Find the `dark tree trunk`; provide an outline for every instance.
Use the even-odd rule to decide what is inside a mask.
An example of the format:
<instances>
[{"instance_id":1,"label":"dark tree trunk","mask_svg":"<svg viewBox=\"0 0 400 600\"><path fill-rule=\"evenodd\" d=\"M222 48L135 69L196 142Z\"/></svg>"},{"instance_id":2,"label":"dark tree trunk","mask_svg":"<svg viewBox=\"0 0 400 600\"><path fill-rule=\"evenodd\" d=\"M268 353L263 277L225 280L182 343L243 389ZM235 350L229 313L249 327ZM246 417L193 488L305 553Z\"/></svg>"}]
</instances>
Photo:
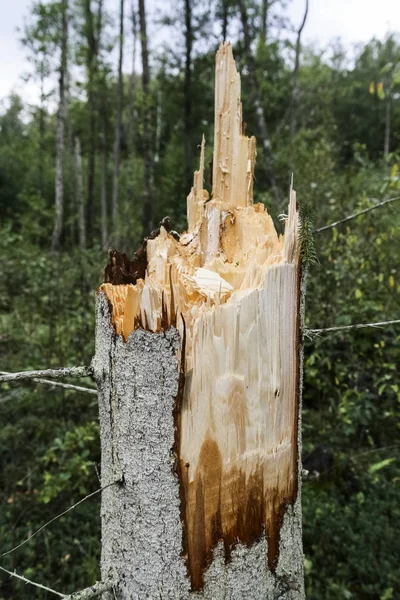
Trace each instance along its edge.
<instances>
[{"instance_id":1,"label":"dark tree trunk","mask_svg":"<svg viewBox=\"0 0 400 600\"><path fill-rule=\"evenodd\" d=\"M107 199L107 171L108 165L107 142L107 125L105 112L103 110L102 119L102 157L101 180L101 242L103 250L106 250L109 242L108 235L108 222Z\"/></svg>"},{"instance_id":2,"label":"dark tree trunk","mask_svg":"<svg viewBox=\"0 0 400 600\"><path fill-rule=\"evenodd\" d=\"M391 98L389 92L385 101L386 105L385 110L385 129L384 152L384 157L387 157L389 155L390 147L390 140L391 118Z\"/></svg>"},{"instance_id":3,"label":"dark tree trunk","mask_svg":"<svg viewBox=\"0 0 400 600\"><path fill-rule=\"evenodd\" d=\"M92 238L92 234L94 211L94 194L96 154L97 117L96 112L96 92L98 64L98 47L99 33L101 28L102 8L102 2L99 2L98 23L98 28L97 33L94 21L94 16L91 7L91 0L85 0L84 5L86 38L87 42L86 59L86 65L88 80L88 100L89 122L88 159L87 203L86 208L86 216L87 236L90 242Z\"/></svg>"},{"instance_id":4,"label":"dark tree trunk","mask_svg":"<svg viewBox=\"0 0 400 600\"><path fill-rule=\"evenodd\" d=\"M226 42L228 25L228 0L222 0L222 38L223 42Z\"/></svg>"},{"instance_id":5,"label":"dark tree trunk","mask_svg":"<svg viewBox=\"0 0 400 600\"><path fill-rule=\"evenodd\" d=\"M150 78L148 46L145 4L145 0L139 0L140 40L141 38L142 64L142 83L144 100L143 115L143 139L144 161L144 191L143 214L143 236L148 235L153 229L154 210L153 201L153 163L152 140L151 107L150 88Z\"/></svg>"},{"instance_id":6,"label":"dark tree trunk","mask_svg":"<svg viewBox=\"0 0 400 600\"><path fill-rule=\"evenodd\" d=\"M268 25L267 27L268 15L269 1L267 0L262 0L261 13L261 28L260 30L261 40L265 45L267 41L267 33Z\"/></svg>"},{"instance_id":7,"label":"dark tree trunk","mask_svg":"<svg viewBox=\"0 0 400 600\"><path fill-rule=\"evenodd\" d=\"M295 56L295 62L292 79L292 93L291 108L290 131L290 136L292 144L292 153L293 151L293 143L296 135L297 123L297 119L298 97L299 93L298 86L298 73L300 65L301 37L307 18L309 5L309 0L306 0L305 10L303 19L297 33ZM293 169L293 163L292 166L292 171Z\"/></svg>"},{"instance_id":8,"label":"dark tree trunk","mask_svg":"<svg viewBox=\"0 0 400 600\"><path fill-rule=\"evenodd\" d=\"M188 193L190 191L192 182L192 158L191 135L192 129L191 125L192 103L192 51L193 41L192 18L192 8L191 4L192 0L184 0L185 8L185 69L184 92L184 137L185 159L185 188Z\"/></svg>"},{"instance_id":9,"label":"dark tree trunk","mask_svg":"<svg viewBox=\"0 0 400 600\"><path fill-rule=\"evenodd\" d=\"M135 143L136 133L136 74L135 70L136 60L137 34L137 14L132 3L131 19L133 47L132 52L132 69L129 88L129 108L128 133L127 137L128 141L129 161L130 168L129 169L129 176L127 193L128 199L128 204L132 206L134 199L134 181L133 183L134 171Z\"/></svg>"},{"instance_id":10,"label":"dark tree trunk","mask_svg":"<svg viewBox=\"0 0 400 600\"><path fill-rule=\"evenodd\" d=\"M67 66L68 38L68 0L62 0L62 24L61 47L61 53L59 77L59 104L57 118L56 147L56 170L55 193L55 221L52 238L52 251L57 252L59 251L64 219L64 187L63 178L64 140L64 135L66 108L66 94L65 85Z\"/></svg>"},{"instance_id":11,"label":"dark tree trunk","mask_svg":"<svg viewBox=\"0 0 400 600\"><path fill-rule=\"evenodd\" d=\"M249 83L252 97L255 105L258 128L258 134L261 139L265 155L265 169L267 177L271 186L271 193L277 205L280 203L280 195L277 186L275 176L274 162L272 148L267 125L261 98L261 94L257 77L255 61L251 48L251 38L248 20L248 16L246 4L246 0L239 0L239 5L243 30L246 59L249 77Z\"/></svg>"},{"instance_id":12,"label":"dark tree trunk","mask_svg":"<svg viewBox=\"0 0 400 600\"><path fill-rule=\"evenodd\" d=\"M124 32L124 0L120 0L120 21L119 44L118 78L116 100L116 115L115 126L114 149L113 191L112 200L113 234L113 242L116 246L118 242L119 214L119 179L120 157L121 135L122 114L123 104L123 79L122 72L123 54Z\"/></svg>"}]
</instances>

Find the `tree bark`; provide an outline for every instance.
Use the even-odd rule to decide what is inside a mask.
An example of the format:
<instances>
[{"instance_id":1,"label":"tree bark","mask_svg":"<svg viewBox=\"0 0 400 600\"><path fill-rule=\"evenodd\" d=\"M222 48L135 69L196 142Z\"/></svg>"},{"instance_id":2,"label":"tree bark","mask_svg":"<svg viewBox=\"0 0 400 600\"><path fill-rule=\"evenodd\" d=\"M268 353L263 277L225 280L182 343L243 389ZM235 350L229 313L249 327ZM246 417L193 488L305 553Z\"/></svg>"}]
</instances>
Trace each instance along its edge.
<instances>
[{"instance_id":1,"label":"tree bark","mask_svg":"<svg viewBox=\"0 0 400 600\"><path fill-rule=\"evenodd\" d=\"M138 269L139 253L132 262L114 251L97 302L96 350L93 367L98 386L102 453L102 486L119 481L102 492L102 578L116 580L115 593L120 600L146 598L284 600L304 600L300 494L300 418L302 363L300 337L300 253L296 194L291 191L284 241L278 236L270 218L261 205L253 206L252 188L255 140L243 136L240 107L240 82L229 45L223 45L217 55L216 88L217 143L213 154L226 178L218 177L211 202L204 188L204 142L188 205L189 232L178 241L164 227L146 246L146 278ZM233 183L236 189L235 199L225 192Z\"/></svg>"},{"instance_id":2,"label":"tree bark","mask_svg":"<svg viewBox=\"0 0 400 600\"><path fill-rule=\"evenodd\" d=\"M59 104L57 116L56 149L56 165L55 188L55 221L52 238L52 252L55 253L59 251L60 247L60 242L63 228L64 206L63 160L64 158L64 135L66 108L65 82L67 67L68 39L68 0L63 0L61 6L62 10L61 51L59 78Z\"/></svg>"},{"instance_id":3,"label":"tree bark","mask_svg":"<svg viewBox=\"0 0 400 600\"><path fill-rule=\"evenodd\" d=\"M192 16L192 0L184 0L185 12L185 67L184 90L184 138L185 160L185 189L190 190L192 178L192 156L191 135L192 129L191 125L192 103L192 53L193 39Z\"/></svg>"},{"instance_id":4,"label":"tree bark","mask_svg":"<svg viewBox=\"0 0 400 600\"><path fill-rule=\"evenodd\" d=\"M83 251L86 247L86 237L85 214L83 187L83 176L82 167L81 148L79 138L75 137L75 166L76 188L76 204L78 211L79 249Z\"/></svg>"},{"instance_id":5,"label":"tree bark","mask_svg":"<svg viewBox=\"0 0 400 600\"><path fill-rule=\"evenodd\" d=\"M113 190L112 199L113 233L113 243L118 244L119 194L119 179L120 157L121 135L122 114L123 102L123 78L122 74L123 54L124 32L124 0L120 0L120 21L119 44L118 77L116 101L116 116L115 127L114 150Z\"/></svg>"},{"instance_id":6,"label":"tree bark","mask_svg":"<svg viewBox=\"0 0 400 600\"><path fill-rule=\"evenodd\" d=\"M147 30L145 4L145 0L139 0L139 10L140 32L142 59L142 82L144 102L143 111L143 138L144 160L144 191L143 214L143 236L149 235L153 228L154 211L153 200L153 163L152 140L151 111L150 78Z\"/></svg>"},{"instance_id":7,"label":"tree bark","mask_svg":"<svg viewBox=\"0 0 400 600\"><path fill-rule=\"evenodd\" d=\"M244 38L244 43L251 95L252 95L256 110L256 115L259 133L263 147L265 156L265 169L267 177L270 183L272 196L279 207L280 199L280 195L277 187L275 175L274 162L272 148L264 111L261 100L261 96L257 76L255 62L251 47L251 38L248 20L248 16L246 4L246 0L239 0L238 4L240 9Z\"/></svg>"}]
</instances>

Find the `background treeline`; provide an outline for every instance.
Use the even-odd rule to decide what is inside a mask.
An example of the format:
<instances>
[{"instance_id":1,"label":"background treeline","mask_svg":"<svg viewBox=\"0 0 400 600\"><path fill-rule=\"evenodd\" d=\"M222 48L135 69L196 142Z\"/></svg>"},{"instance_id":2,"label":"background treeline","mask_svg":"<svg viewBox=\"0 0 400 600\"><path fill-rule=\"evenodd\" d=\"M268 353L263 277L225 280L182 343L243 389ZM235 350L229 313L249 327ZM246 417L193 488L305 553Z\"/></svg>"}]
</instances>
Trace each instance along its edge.
<instances>
[{"instance_id":1,"label":"background treeline","mask_svg":"<svg viewBox=\"0 0 400 600\"><path fill-rule=\"evenodd\" d=\"M213 87L215 50L223 39L231 40L242 77L243 105L248 134L255 134L258 142L255 200L266 204L276 219L285 209L292 171L299 200L314 210L316 228L400 193L400 38L394 34L349 51L338 41L323 50L302 45L300 24L292 23L280 0L181 0L154 5L139 1L65 0L35 2L20 34L41 99L33 106L14 94L4 101L0 122L1 369L12 371L89 363L94 350L94 298L110 245L131 253L166 214L178 231L186 227L185 206L203 132L207 139L206 185L209 190L213 132ZM307 591L309 600L369 599L400 598L400 513L399 418L400 414L399 329L387 328L331 334L306 343L304 406L304 457L309 474L303 486ZM3 552L18 544L50 518L100 486L95 467L100 459L96 402L92 396L33 383L3 385L0 400L0 539ZM400 201L315 236L319 263L310 269L306 323L314 328L399 318ZM16 551L1 558L1 565L65 593L87 586L99 577L100 534L98 496L85 502ZM48 598L48 594L1 575L0 599Z\"/></svg>"}]
</instances>

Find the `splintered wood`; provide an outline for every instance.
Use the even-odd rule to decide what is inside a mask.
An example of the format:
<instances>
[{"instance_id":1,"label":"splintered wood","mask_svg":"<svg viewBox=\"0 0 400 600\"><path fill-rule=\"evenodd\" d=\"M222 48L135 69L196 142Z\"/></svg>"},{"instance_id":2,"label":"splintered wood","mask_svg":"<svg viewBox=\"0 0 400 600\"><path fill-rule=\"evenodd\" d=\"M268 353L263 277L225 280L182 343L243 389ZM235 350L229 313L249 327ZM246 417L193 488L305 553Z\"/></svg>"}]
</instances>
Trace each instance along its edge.
<instances>
[{"instance_id":1,"label":"splintered wood","mask_svg":"<svg viewBox=\"0 0 400 600\"><path fill-rule=\"evenodd\" d=\"M181 332L181 369L184 374L183 393L177 400L176 437L177 471L180 479L183 546L193 590L200 590L215 547L222 540L227 554L237 544L251 545L265 532L267 540L266 555L270 569L274 570L279 552L279 532L286 506L295 500L297 492L297 444L299 351L299 264L298 215L295 192L291 191L284 236L278 236L271 218L262 204L253 205L253 177L255 157L255 139L243 135L239 77L229 44L224 44L216 56L216 75L215 129L212 200L203 188L204 138L201 148L200 167L187 201L188 231L178 241L162 227L159 236L147 242L147 268L145 278L128 285L103 284L101 288L112 306L114 330L126 340L133 329L140 327L157 332L173 324Z\"/></svg>"}]
</instances>

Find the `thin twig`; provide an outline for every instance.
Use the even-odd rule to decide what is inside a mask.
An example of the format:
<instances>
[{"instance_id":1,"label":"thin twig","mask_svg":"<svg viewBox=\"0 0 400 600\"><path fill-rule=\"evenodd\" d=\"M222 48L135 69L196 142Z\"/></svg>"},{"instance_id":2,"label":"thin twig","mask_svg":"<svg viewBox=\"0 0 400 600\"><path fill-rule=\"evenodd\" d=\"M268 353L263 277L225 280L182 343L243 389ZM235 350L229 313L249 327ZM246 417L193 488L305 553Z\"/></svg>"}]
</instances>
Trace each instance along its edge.
<instances>
[{"instance_id":1,"label":"thin twig","mask_svg":"<svg viewBox=\"0 0 400 600\"><path fill-rule=\"evenodd\" d=\"M392 202L399 200L400 196L398 196L380 202L372 206L362 210L354 214L348 216L342 219L325 226L313 230L314 233L319 233L326 230L336 227L341 224L353 219L361 215L369 212L378 208L380 208Z\"/></svg>"},{"instance_id":2,"label":"thin twig","mask_svg":"<svg viewBox=\"0 0 400 600\"><path fill-rule=\"evenodd\" d=\"M66 389L71 389L76 391L83 392L95 395L97 395L97 389L80 386L78 386L71 384L67 384L55 381L38 378L31 379L36 383L51 385L53 387L58 387ZM5 375L10 374L9 372L0 371L0 375Z\"/></svg>"},{"instance_id":3,"label":"thin twig","mask_svg":"<svg viewBox=\"0 0 400 600\"><path fill-rule=\"evenodd\" d=\"M65 600L89 600L101 594L112 590L114 584L116 583L111 580L109 581L101 582L97 582L92 586L80 591L75 592L71 595L65 596Z\"/></svg>"},{"instance_id":4,"label":"thin twig","mask_svg":"<svg viewBox=\"0 0 400 600\"><path fill-rule=\"evenodd\" d=\"M92 375L92 367L81 366L79 367L63 368L32 371L27 371L15 373L9 373L4 375L0 375L0 383L3 382L27 379L33 379L43 377L57 378L68 377L84 377Z\"/></svg>"},{"instance_id":5,"label":"thin twig","mask_svg":"<svg viewBox=\"0 0 400 600\"><path fill-rule=\"evenodd\" d=\"M322 329L311 329L305 328L305 334L311 337L313 336L317 336L321 334L330 333L339 331L352 330L366 328L378 328L382 327L396 324L400 324L400 320L391 320L393 321L378 322L374 323L360 324L355 324L347 326L340 326Z\"/></svg>"},{"instance_id":6,"label":"thin twig","mask_svg":"<svg viewBox=\"0 0 400 600\"><path fill-rule=\"evenodd\" d=\"M7 555L15 551L21 547L52 523L69 512L74 509L79 505L90 498L96 495L105 489L119 482L119 480L110 483L100 488L86 496L73 505L68 508L47 522L27 538L19 544L11 549L3 553L2 556Z\"/></svg>"},{"instance_id":7,"label":"thin twig","mask_svg":"<svg viewBox=\"0 0 400 600\"><path fill-rule=\"evenodd\" d=\"M21 575L19 575L15 572L8 571L8 570L1 566L0 565L0 570L3 571L11 576L21 580L25 582L25 584L29 584L49 592L59 596L59 597L66 598L65 594L63 594L52 589L30 580Z\"/></svg>"}]
</instances>

